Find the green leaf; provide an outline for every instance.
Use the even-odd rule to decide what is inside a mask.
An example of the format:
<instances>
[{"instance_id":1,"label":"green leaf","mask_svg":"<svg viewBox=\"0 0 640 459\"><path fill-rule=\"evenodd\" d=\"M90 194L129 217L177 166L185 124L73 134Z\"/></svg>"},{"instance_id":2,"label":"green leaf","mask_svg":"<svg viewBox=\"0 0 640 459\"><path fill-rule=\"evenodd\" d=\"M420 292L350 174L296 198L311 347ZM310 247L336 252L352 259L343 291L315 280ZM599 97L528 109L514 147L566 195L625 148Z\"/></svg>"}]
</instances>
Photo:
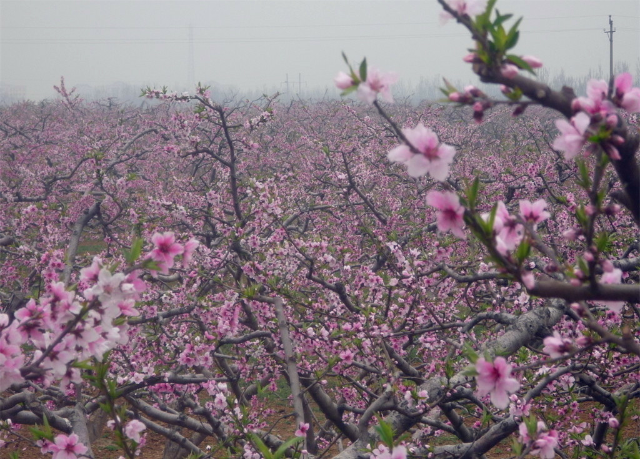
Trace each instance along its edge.
<instances>
[{"instance_id":1,"label":"green leaf","mask_svg":"<svg viewBox=\"0 0 640 459\"><path fill-rule=\"evenodd\" d=\"M505 51L515 47L519 39L519 31L515 31L513 34L509 33L507 34L504 45L505 47ZM530 71L534 73L532 70Z\"/></svg>"},{"instance_id":2,"label":"green leaf","mask_svg":"<svg viewBox=\"0 0 640 459\"><path fill-rule=\"evenodd\" d=\"M497 1L498 0L489 0L485 12L480 15L476 16L476 24L483 32L488 28L486 27L492 24L489 21L490 16L493 9Z\"/></svg>"},{"instance_id":3,"label":"green leaf","mask_svg":"<svg viewBox=\"0 0 640 459\"><path fill-rule=\"evenodd\" d=\"M378 419L379 425L375 427L376 430L380 436L381 439L384 444L391 449L394 445L393 432L391 426L387 423L380 417L376 415Z\"/></svg>"},{"instance_id":4,"label":"green leaf","mask_svg":"<svg viewBox=\"0 0 640 459\"><path fill-rule=\"evenodd\" d=\"M455 370L452 363L451 359L447 359L445 362L444 367L445 375L447 379L451 379L455 374Z\"/></svg>"},{"instance_id":5,"label":"green leaf","mask_svg":"<svg viewBox=\"0 0 640 459\"><path fill-rule=\"evenodd\" d=\"M359 69L359 73L361 81L363 81L363 82L367 80L367 65L366 58L364 58L360 65Z\"/></svg>"},{"instance_id":6,"label":"green leaf","mask_svg":"<svg viewBox=\"0 0 640 459\"><path fill-rule=\"evenodd\" d=\"M493 27L497 27L500 25L504 22L510 19L514 15L510 14L500 15L499 11L497 9L496 12L496 18L493 22Z\"/></svg>"},{"instance_id":7,"label":"green leaf","mask_svg":"<svg viewBox=\"0 0 640 459\"><path fill-rule=\"evenodd\" d=\"M346 55L344 51L341 52L343 59L347 65L351 68L350 64Z\"/></svg>"},{"instance_id":8,"label":"green leaf","mask_svg":"<svg viewBox=\"0 0 640 459\"><path fill-rule=\"evenodd\" d=\"M279 459L283 457L284 457L286 450L295 444L300 442L304 440L303 439L302 437L295 437L288 440L281 445L276 451L273 456L273 459Z\"/></svg>"},{"instance_id":9,"label":"green leaf","mask_svg":"<svg viewBox=\"0 0 640 459\"><path fill-rule=\"evenodd\" d=\"M520 264L529 256L531 247L529 243L525 240L520 243L520 244L516 250L515 255L516 259L517 259L519 264Z\"/></svg>"},{"instance_id":10,"label":"green leaf","mask_svg":"<svg viewBox=\"0 0 640 459\"><path fill-rule=\"evenodd\" d=\"M505 50L511 49L517 44L519 37L519 32L518 28L523 18L519 18L514 25L510 28L506 38L505 45Z\"/></svg>"},{"instance_id":11,"label":"green leaf","mask_svg":"<svg viewBox=\"0 0 640 459\"><path fill-rule=\"evenodd\" d=\"M513 453L516 457L520 457L522 454L522 449L523 445L521 445L514 437L512 440L512 449Z\"/></svg>"},{"instance_id":12,"label":"green leaf","mask_svg":"<svg viewBox=\"0 0 640 459\"><path fill-rule=\"evenodd\" d=\"M478 375L479 374L475 367L476 366L468 366L462 371L462 375L467 376L474 377Z\"/></svg>"},{"instance_id":13,"label":"green leaf","mask_svg":"<svg viewBox=\"0 0 640 459\"><path fill-rule=\"evenodd\" d=\"M587 190L589 190L591 186L590 174L586 162L582 160L576 161L578 167L580 176L580 180L578 181L578 185Z\"/></svg>"},{"instance_id":14,"label":"green leaf","mask_svg":"<svg viewBox=\"0 0 640 459\"><path fill-rule=\"evenodd\" d=\"M475 364L479 357L475 350L471 347L469 343L465 343L463 346L462 350L462 354L473 364Z\"/></svg>"},{"instance_id":15,"label":"green leaf","mask_svg":"<svg viewBox=\"0 0 640 459\"><path fill-rule=\"evenodd\" d=\"M125 250L125 257L127 262L132 266L137 260L139 258L142 251L143 244L143 240L140 238L136 238L131 245L131 249L128 251Z\"/></svg>"},{"instance_id":16,"label":"green leaf","mask_svg":"<svg viewBox=\"0 0 640 459\"><path fill-rule=\"evenodd\" d=\"M602 253L607 252L612 248L610 238L610 234L607 232L600 232L594 240L597 250Z\"/></svg>"},{"instance_id":17,"label":"green leaf","mask_svg":"<svg viewBox=\"0 0 640 459\"><path fill-rule=\"evenodd\" d=\"M151 259L145 259L141 264L142 268L154 271L160 271L160 268L156 261Z\"/></svg>"},{"instance_id":18,"label":"green leaf","mask_svg":"<svg viewBox=\"0 0 640 459\"><path fill-rule=\"evenodd\" d=\"M630 450L627 450L628 457L631 459L640 459L640 450L637 442L630 442Z\"/></svg>"},{"instance_id":19,"label":"green leaf","mask_svg":"<svg viewBox=\"0 0 640 459\"><path fill-rule=\"evenodd\" d=\"M527 63L518 56L516 55L507 55L506 58L508 60L520 68L524 70L528 71L533 74L535 74L535 73L528 63Z\"/></svg>"},{"instance_id":20,"label":"green leaf","mask_svg":"<svg viewBox=\"0 0 640 459\"><path fill-rule=\"evenodd\" d=\"M349 95L351 93L357 90L358 86L359 85L353 85L342 91L340 95L343 96Z\"/></svg>"},{"instance_id":21,"label":"green leaf","mask_svg":"<svg viewBox=\"0 0 640 459\"><path fill-rule=\"evenodd\" d=\"M579 258L578 261L578 265L580 269L584 274L586 276L590 275L589 274L589 268L586 262L583 258Z\"/></svg>"},{"instance_id":22,"label":"green leaf","mask_svg":"<svg viewBox=\"0 0 640 459\"><path fill-rule=\"evenodd\" d=\"M248 436L251 442L262 454L265 459L275 459L272 453L270 450L265 444L260 437L252 433L249 433Z\"/></svg>"},{"instance_id":23,"label":"green leaf","mask_svg":"<svg viewBox=\"0 0 640 459\"><path fill-rule=\"evenodd\" d=\"M474 211L477 200L480 184L479 178L480 177L476 176L473 182L467 191L467 198L470 210Z\"/></svg>"},{"instance_id":24,"label":"green leaf","mask_svg":"<svg viewBox=\"0 0 640 459\"><path fill-rule=\"evenodd\" d=\"M458 92L455 86L454 86L445 78L443 78L444 84L445 82L446 90L449 92L445 92L445 95L450 95L448 94L454 92Z\"/></svg>"}]
</instances>

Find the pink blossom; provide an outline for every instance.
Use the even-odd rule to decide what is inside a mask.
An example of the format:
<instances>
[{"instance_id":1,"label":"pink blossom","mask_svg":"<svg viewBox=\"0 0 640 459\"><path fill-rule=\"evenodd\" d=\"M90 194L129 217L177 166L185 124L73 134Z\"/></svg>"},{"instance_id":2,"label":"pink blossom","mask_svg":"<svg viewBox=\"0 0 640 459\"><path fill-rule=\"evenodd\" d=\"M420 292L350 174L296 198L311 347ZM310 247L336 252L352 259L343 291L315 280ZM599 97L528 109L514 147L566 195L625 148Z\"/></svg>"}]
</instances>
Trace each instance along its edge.
<instances>
[{"instance_id":1,"label":"pink blossom","mask_svg":"<svg viewBox=\"0 0 640 459\"><path fill-rule=\"evenodd\" d=\"M338 89L345 90L350 87L353 86L354 82L352 78L347 74L341 71L340 71L334 80L335 84Z\"/></svg>"},{"instance_id":2,"label":"pink blossom","mask_svg":"<svg viewBox=\"0 0 640 459\"><path fill-rule=\"evenodd\" d=\"M519 382L511 377L511 367L503 357L498 357L492 362L488 362L483 358L478 359L476 363L478 392L481 397L490 394L492 403L498 408L503 409L509 406L509 394L517 391L520 387Z\"/></svg>"},{"instance_id":3,"label":"pink blossom","mask_svg":"<svg viewBox=\"0 0 640 459\"><path fill-rule=\"evenodd\" d=\"M527 63L531 68L541 68L543 65L542 61L538 58L534 56L528 55L524 55L526 56L521 56L521 59Z\"/></svg>"},{"instance_id":4,"label":"pink blossom","mask_svg":"<svg viewBox=\"0 0 640 459\"><path fill-rule=\"evenodd\" d=\"M214 407L220 410L226 409L227 405L227 401L225 396L221 393L217 393L214 399Z\"/></svg>"},{"instance_id":5,"label":"pink blossom","mask_svg":"<svg viewBox=\"0 0 640 459\"><path fill-rule=\"evenodd\" d=\"M613 429L617 429L618 428L620 424L617 418L613 417L611 418L609 418L608 422L609 426Z\"/></svg>"},{"instance_id":6,"label":"pink blossom","mask_svg":"<svg viewBox=\"0 0 640 459\"><path fill-rule=\"evenodd\" d=\"M601 282L604 284L620 284L622 277L622 272L619 268L615 268L608 272L604 272L601 278ZM607 306L611 310L617 313L620 313L624 305L624 301L601 301L600 303Z\"/></svg>"},{"instance_id":7,"label":"pink blossom","mask_svg":"<svg viewBox=\"0 0 640 459\"><path fill-rule=\"evenodd\" d=\"M589 434L588 433L582 441L581 439L581 443L585 446L593 446L594 444L594 442L592 436Z\"/></svg>"},{"instance_id":8,"label":"pink blossom","mask_svg":"<svg viewBox=\"0 0 640 459\"><path fill-rule=\"evenodd\" d=\"M367 71L367 79L358 86L357 94L360 100L369 104L373 104L378 93L380 93L383 99L389 103L393 103L393 99L390 86L397 81L397 75L393 73L383 74L375 67L370 67Z\"/></svg>"},{"instance_id":9,"label":"pink blossom","mask_svg":"<svg viewBox=\"0 0 640 459\"><path fill-rule=\"evenodd\" d=\"M580 151L584 145L587 139L585 133L591 122L589 115L581 112L575 116L568 122L563 119L557 120L555 123L557 128L560 132L560 136L554 140L553 148L563 152L566 160L574 158Z\"/></svg>"},{"instance_id":10,"label":"pink blossom","mask_svg":"<svg viewBox=\"0 0 640 459\"><path fill-rule=\"evenodd\" d=\"M146 426L139 420L134 419L129 421L124 428L124 432L127 437L131 439L137 443L140 443L141 438L140 433L146 429Z\"/></svg>"},{"instance_id":11,"label":"pink blossom","mask_svg":"<svg viewBox=\"0 0 640 459\"><path fill-rule=\"evenodd\" d=\"M88 448L81 443L78 443L79 437L75 434L68 435L61 434L56 436L52 445L48 445L49 451L53 452L53 459L76 459L77 455L81 455L87 452Z\"/></svg>"},{"instance_id":12,"label":"pink blossom","mask_svg":"<svg viewBox=\"0 0 640 459\"><path fill-rule=\"evenodd\" d=\"M463 61L467 63L472 63L478 58L476 53L469 53L463 57Z\"/></svg>"},{"instance_id":13,"label":"pink blossom","mask_svg":"<svg viewBox=\"0 0 640 459\"><path fill-rule=\"evenodd\" d=\"M558 444L558 434L556 430L553 429L548 432L544 432L539 434L537 439L533 442L531 453L533 455L538 455L542 459L552 459L555 457L555 453L554 449Z\"/></svg>"},{"instance_id":14,"label":"pink blossom","mask_svg":"<svg viewBox=\"0 0 640 459\"><path fill-rule=\"evenodd\" d=\"M406 459L407 455L406 447L402 446L395 446L392 451L391 454L390 459Z\"/></svg>"},{"instance_id":15,"label":"pink blossom","mask_svg":"<svg viewBox=\"0 0 640 459\"><path fill-rule=\"evenodd\" d=\"M550 214L544 210L547 205L544 199L540 199L532 203L527 200L521 200L519 203L521 216L525 221L533 224L535 229L537 224L549 218Z\"/></svg>"},{"instance_id":16,"label":"pink blossom","mask_svg":"<svg viewBox=\"0 0 640 459\"><path fill-rule=\"evenodd\" d=\"M552 358L557 358L562 356L568 352L572 349L573 345L572 341L570 339L564 338L556 331L554 331L553 336L546 337L543 342L544 344L543 352L547 354Z\"/></svg>"},{"instance_id":17,"label":"pink blossom","mask_svg":"<svg viewBox=\"0 0 640 459\"><path fill-rule=\"evenodd\" d=\"M613 104L607 99L608 87L608 83L603 80L596 80L592 79L587 84L587 97L580 97L572 101L572 109L575 111L584 111L592 115L598 113L604 115L610 114L614 109Z\"/></svg>"},{"instance_id":18,"label":"pink blossom","mask_svg":"<svg viewBox=\"0 0 640 459\"><path fill-rule=\"evenodd\" d=\"M295 433L295 436L300 437L304 437L309 429L309 427L310 427L308 423L300 423L298 428Z\"/></svg>"},{"instance_id":19,"label":"pink blossom","mask_svg":"<svg viewBox=\"0 0 640 459\"><path fill-rule=\"evenodd\" d=\"M437 212L437 222L438 230L444 232L449 230L459 238L464 239L465 235L463 231L464 222L463 217L465 209L459 202L459 198L455 193L449 192L430 191L427 195L426 200L428 205L435 207L440 212Z\"/></svg>"},{"instance_id":20,"label":"pink blossom","mask_svg":"<svg viewBox=\"0 0 640 459\"><path fill-rule=\"evenodd\" d=\"M532 271L524 271L521 275L521 279L523 283L528 290L532 290L535 286L535 279Z\"/></svg>"},{"instance_id":21,"label":"pink blossom","mask_svg":"<svg viewBox=\"0 0 640 459\"><path fill-rule=\"evenodd\" d=\"M485 12L487 4L487 0L446 0L446 2L458 15L462 16L466 15L473 17L481 14ZM440 15L440 21L442 25L454 17L450 13L443 11Z\"/></svg>"},{"instance_id":22,"label":"pink blossom","mask_svg":"<svg viewBox=\"0 0 640 459\"><path fill-rule=\"evenodd\" d=\"M93 261L90 267L84 268L80 270L80 280L88 282L97 282L99 273L102 266L102 262L100 258L94 257Z\"/></svg>"},{"instance_id":23,"label":"pink blossom","mask_svg":"<svg viewBox=\"0 0 640 459\"><path fill-rule=\"evenodd\" d=\"M518 75L519 69L516 65L515 65L507 63L508 64L503 64L500 69L501 75L506 78L511 79Z\"/></svg>"},{"instance_id":24,"label":"pink blossom","mask_svg":"<svg viewBox=\"0 0 640 459\"><path fill-rule=\"evenodd\" d=\"M615 96L620 106L622 107L630 113L640 112L640 88L632 88L632 77L630 73L626 72L617 76L615 80L614 85L616 92Z\"/></svg>"},{"instance_id":25,"label":"pink blossom","mask_svg":"<svg viewBox=\"0 0 640 459\"><path fill-rule=\"evenodd\" d=\"M349 350L345 350L340 353L339 356L346 364L350 364L353 363L354 359L354 354Z\"/></svg>"},{"instance_id":26,"label":"pink blossom","mask_svg":"<svg viewBox=\"0 0 640 459\"><path fill-rule=\"evenodd\" d=\"M184 268L188 267L191 262L193 253L199 245L199 241L192 238L184 244L184 249L182 263Z\"/></svg>"},{"instance_id":27,"label":"pink blossom","mask_svg":"<svg viewBox=\"0 0 640 459\"><path fill-rule=\"evenodd\" d=\"M451 146L440 143L436 134L421 123L414 128L406 128L402 130L403 134L412 147L420 153L415 155L409 146L404 144L398 146L390 151L388 155L389 160L402 163L407 165L407 173L413 177L419 177L428 173L435 179L441 181L445 180L449 174L449 168L455 154L455 149Z\"/></svg>"},{"instance_id":28,"label":"pink blossom","mask_svg":"<svg viewBox=\"0 0 640 459\"><path fill-rule=\"evenodd\" d=\"M516 218L510 215L504 203L501 200L498 204L494 221L494 231L496 234L496 242L502 244L503 250L498 249L501 254L506 255L506 251L511 251L515 249L523 238L523 226L517 222Z\"/></svg>"},{"instance_id":29,"label":"pink blossom","mask_svg":"<svg viewBox=\"0 0 640 459\"><path fill-rule=\"evenodd\" d=\"M149 255L150 258L158 262L159 265L163 274L168 274L168 270L173 266L175 256L182 254L184 250L183 246L175 242L175 238L173 232L167 232L163 233L155 233L152 237L152 241L155 247Z\"/></svg>"}]
</instances>

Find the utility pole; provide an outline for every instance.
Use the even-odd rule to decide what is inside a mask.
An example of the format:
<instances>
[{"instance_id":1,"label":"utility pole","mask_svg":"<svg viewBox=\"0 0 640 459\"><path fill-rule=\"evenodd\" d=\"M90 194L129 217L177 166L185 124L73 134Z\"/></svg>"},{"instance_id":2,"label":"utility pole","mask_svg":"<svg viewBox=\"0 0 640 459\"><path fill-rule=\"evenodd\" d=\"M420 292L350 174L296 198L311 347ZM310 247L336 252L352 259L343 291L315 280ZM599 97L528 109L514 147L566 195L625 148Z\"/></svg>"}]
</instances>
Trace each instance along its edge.
<instances>
[{"instance_id":1,"label":"utility pole","mask_svg":"<svg viewBox=\"0 0 640 459\"><path fill-rule=\"evenodd\" d=\"M195 74L194 51L194 45L193 28L192 24L189 24L188 45L189 46L188 51L188 83L188 89L190 92L194 91L195 79Z\"/></svg>"},{"instance_id":2,"label":"utility pole","mask_svg":"<svg viewBox=\"0 0 640 459\"><path fill-rule=\"evenodd\" d=\"M610 84L612 84L613 80L613 33L617 30L613 29L613 22L611 18L611 15L609 15L609 22L610 28L608 31L604 29L604 33L608 34L609 35L610 47Z\"/></svg>"}]
</instances>

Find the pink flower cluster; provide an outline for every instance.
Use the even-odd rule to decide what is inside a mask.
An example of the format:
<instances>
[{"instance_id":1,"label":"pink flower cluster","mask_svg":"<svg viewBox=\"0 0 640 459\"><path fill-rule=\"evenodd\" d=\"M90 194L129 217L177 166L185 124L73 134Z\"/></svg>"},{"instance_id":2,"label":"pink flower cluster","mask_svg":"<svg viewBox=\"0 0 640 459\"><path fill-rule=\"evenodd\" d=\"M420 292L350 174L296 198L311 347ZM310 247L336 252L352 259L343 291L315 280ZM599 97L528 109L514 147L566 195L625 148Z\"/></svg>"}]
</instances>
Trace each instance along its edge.
<instances>
[{"instance_id":1,"label":"pink flower cluster","mask_svg":"<svg viewBox=\"0 0 640 459\"><path fill-rule=\"evenodd\" d=\"M386 102L393 103L393 97L391 93L391 85L397 82L397 75L394 73L383 73L375 67L370 67L367 71L367 77L365 81L356 81L350 76L343 72L339 72L334 81L338 89L345 90L355 85L358 85L357 92L358 98L362 101L372 105L375 100L379 92Z\"/></svg>"},{"instance_id":2,"label":"pink flower cluster","mask_svg":"<svg viewBox=\"0 0 640 459\"><path fill-rule=\"evenodd\" d=\"M543 342L544 344L543 352L547 354L552 358L557 358L562 356L569 352L573 349L573 341L567 338L563 338L557 331L554 331L553 336L546 337Z\"/></svg>"},{"instance_id":3,"label":"pink flower cluster","mask_svg":"<svg viewBox=\"0 0 640 459\"><path fill-rule=\"evenodd\" d=\"M134 305L139 293L144 290L144 283L138 279L136 271L126 275L122 273L113 274L107 269L102 267L99 259L94 259L92 266L81 271L80 282L84 285L93 285L83 291L81 295L66 290L62 282L55 282L50 285L50 294L37 301L32 299L14 314L15 320L10 323L7 314L0 314L0 391L6 390L10 385L24 381L20 368L37 361L42 370L43 385L48 386L55 380L61 380L61 386L66 388L71 382L81 382L79 369L70 367L73 361L87 359L91 357L101 360L104 353L116 346L127 341L127 324L113 326L113 320L122 315L137 315ZM83 316L71 330L65 332L68 323L76 319L81 312ZM31 346L34 350L30 357L22 351L24 346Z\"/></svg>"},{"instance_id":4,"label":"pink flower cluster","mask_svg":"<svg viewBox=\"0 0 640 459\"><path fill-rule=\"evenodd\" d=\"M52 459L75 459L87 452L88 450L87 446L80 444L78 435L74 434L68 435L61 434L56 436L53 443L46 440L41 440L39 444L42 454L53 453Z\"/></svg>"},{"instance_id":5,"label":"pink flower cluster","mask_svg":"<svg viewBox=\"0 0 640 459\"><path fill-rule=\"evenodd\" d=\"M587 97L580 97L573 100L572 109L578 113L568 121L562 119L556 121L556 126L560 132L560 136L556 138L553 144L554 148L563 152L567 160L574 158L588 141L589 137L603 126L609 129L615 128L618 122L618 118L615 114L616 106L630 113L640 112L640 88L632 87L632 75L626 72L616 77L614 83L614 92L609 99L608 92L608 83L604 80L590 80L587 85ZM625 140L617 136L613 135L608 139L601 141L601 146L613 161L620 159L617 147Z\"/></svg>"},{"instance_id":6,"label":"pink flower cluster","mask_svg":"<svg viewBox=\"0 0 640 459\"><path fill-rule=\"evenodd\" d=\"M55 381L60 381L60 385L64 390L73 382L81 382L80 370L70 365L75 361L81 361L93 357L101 361L104 354L119 344L125 344L128 340L128 324L113 325L118 317L139 315L134 304L146 287L137 270L129 273L113 273L103 265L99 258L95 258L90 266L80 271L78 292L68 291L63 282L53 282L48 285L48 294L38 300L32 299L14 313L14 320L10 321L7 314L0 314L0 392L25 379L20 369L36 364L42 369L41 384L47 387ZM183 266L188 264L199 243L193 239L182 245L175 243L173 233L156 234L152 238L155 247L148 256L156 260L165 274L174 264L174 257L178 254L183 254ZM71 321L77 322L71 329L66 329ZM24 353L26 348L32 349L29 353Z\"/></svg>"},{"instance_id":7,"label":"pink flower cluster","mask_svg":"<svg viewBox=\"0 0 640 459\"><path fill-rule=\"evenodd\" d=\"M525 444L531 446L530 454L538 456L542 459L553 459L555 456L554 448L558 445L558 433L555 429L548 430L546 426L542 421L538 421L537 426L536 438L531 438L529 434L528 429L525 423L519 424L520 441Z\"/></svg>"},{"instance_id":8,"label":"pink flower cluster","mask_svg":"<svg viewBox=\"0 0 640 459\"><path fill-rule=\"evenodd\" d=\"M414 129L406 128L401 131L409 144L402 144L391 150L388 154L388 159L395 162L399 162L407 166L407 173L413 177L420 177L428 173L436 180L443 181L448 177L450 166L456 153L454 147L439 142L437 135L432 131L420 123Z\"/></svg>"},{"instance_id":9,"label":"pink flower cluster","mask_svg":"<svg viewBox=\"0 0 640 459\"><path fill-rule=\"evenodd\" d=\"M455 13L461 16L477 16L485 12L487 5L487 0L445 0L449 7L455 11ZM440 13L440 21L442 25L455 17L448 12L444 11Z\"/></svg>"},{"instance_id":10,"label":"pink flower cluster","mask_svg":"<svg viewBox=\"0 0 640 459\"><path fill-rule=\"evenodd\" d=\"M505 255L514 250L520 243L524 235L524 228L516 216L510 215L504 203L501 201L498 201L493 227L495 241L498 252ZM541 199L533 202L526 200L521 200L519 204L521 220L531 224L534 231L538 224L549 218L550 214L546 210L547 204L545 200ZM482 214L485 220L489 220L489 214Z\"/></svg>"}]
</instances>

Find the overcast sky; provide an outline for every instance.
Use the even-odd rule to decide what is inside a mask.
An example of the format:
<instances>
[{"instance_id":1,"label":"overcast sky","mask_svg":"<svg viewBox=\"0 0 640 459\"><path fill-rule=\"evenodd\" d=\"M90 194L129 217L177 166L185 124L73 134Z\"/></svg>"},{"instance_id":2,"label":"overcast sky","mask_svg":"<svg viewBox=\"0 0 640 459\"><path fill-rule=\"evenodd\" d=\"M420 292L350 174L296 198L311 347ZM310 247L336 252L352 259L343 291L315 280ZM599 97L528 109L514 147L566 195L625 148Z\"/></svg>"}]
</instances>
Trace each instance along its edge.
<instances>
[{"instance_id":1,"label":"overcast sky","mask_svg":"<svg viewBox=\"0 0 640 459\"><path fill-rule=\"evenodd\" d=\"M438 75L454 80L473 81L470 69L460 60L472 43L463 29L453 22L441 26L438 19L439 7L435 0L407 1L392 0L382 1L345 0L338 1L216 0L203 1L93 0L60 1L1 0L0 5L0 82L6 85L26 85L28 98L37 99L54 96L52 88L63 74L69 86L83 84L98 86L118 81L139 86L150 85L186 86L189 73L190 24L193 35L194 69L196 81L213 81L242 89L285 88L286 75L297 86L300 74L303 87L331 87L333 78L339 70L346 70L341 57L342 50L355 62L366 56L370 65L398 73L402 81L414 85L422 78L431 79ZM600 66L607 74L609 65L608 14L614 20L614 60L627 62L634 74L640 53L640 0L503 0L498 2L498 10L524 17L517 53L537 55L551 72L563 69L565 73L578 76Z\"/></svg>"}]
</instances>

